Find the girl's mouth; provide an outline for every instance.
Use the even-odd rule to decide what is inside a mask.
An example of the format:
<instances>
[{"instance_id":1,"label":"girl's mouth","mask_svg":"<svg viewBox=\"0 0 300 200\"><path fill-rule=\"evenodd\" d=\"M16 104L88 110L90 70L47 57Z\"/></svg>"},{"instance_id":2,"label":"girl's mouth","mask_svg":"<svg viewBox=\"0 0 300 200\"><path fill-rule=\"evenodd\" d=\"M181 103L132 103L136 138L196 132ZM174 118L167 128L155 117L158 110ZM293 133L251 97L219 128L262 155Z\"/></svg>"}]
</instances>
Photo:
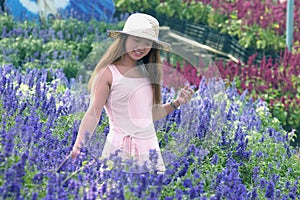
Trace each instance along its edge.
<instances>
[{"instance_id":1,"label":"girl's mouth","mask_svg":"<svg viewBox=\"0 0 300 200\"><path fill-rule=\"evenodd\" d=\"M133 50L133 52L136 57L140 57L143 53L143 51L137 50Z\"/></svg>"}]
</instances>

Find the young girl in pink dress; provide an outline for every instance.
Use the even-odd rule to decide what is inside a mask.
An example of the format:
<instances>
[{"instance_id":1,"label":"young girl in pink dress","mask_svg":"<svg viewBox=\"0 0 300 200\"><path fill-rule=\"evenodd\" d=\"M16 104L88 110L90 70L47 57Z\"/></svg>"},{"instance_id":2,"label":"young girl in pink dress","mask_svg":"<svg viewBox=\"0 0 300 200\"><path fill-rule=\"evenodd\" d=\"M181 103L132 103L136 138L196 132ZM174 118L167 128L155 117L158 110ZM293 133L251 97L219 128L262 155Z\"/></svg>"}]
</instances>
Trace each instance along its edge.
<instances>
[{"instance_id":1,"label":"young girl in pink dress","mask_svg":"<svg viewBox=\"0 0 300 200\"><path fill-rule=\"evenodd\" d=\"M160 50L169 51L171 47L166 43L158 40L159 24L155 18L149 15L141 13L136 13L129 16L122 31L108 31L110 37L114 37L115 41L109 48L97 65L89 81L89 86L91 93L90 105L83 118L80 125L78 134L71 155L74 160L80 152L80 148L87 142L85 140L87 132L90 139L98 123L103 108L105 108L109 118L109 125L110 129L102 153L102 157L106 158L117 151L123 159L134 159L139 165L150 164L149 152L154 149L158 156L156 167L157 170L162 171L166 170L164 164L155 130L153 121L163 118L181 105L187 103L191 98L194 92L190 87L184 87L176 99L168 103L162 105L161 100L161 88L162 70L160 58Z\"/></svg>"}]
</instances>

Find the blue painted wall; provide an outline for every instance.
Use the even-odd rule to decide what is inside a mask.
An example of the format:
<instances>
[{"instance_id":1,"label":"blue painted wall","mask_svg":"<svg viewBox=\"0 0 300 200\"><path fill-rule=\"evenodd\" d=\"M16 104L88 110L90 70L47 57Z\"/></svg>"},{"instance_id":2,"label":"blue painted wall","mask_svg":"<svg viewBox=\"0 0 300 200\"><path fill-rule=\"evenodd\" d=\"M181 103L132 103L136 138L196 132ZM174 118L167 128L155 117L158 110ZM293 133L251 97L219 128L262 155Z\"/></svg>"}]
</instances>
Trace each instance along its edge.
<instances>
[{"instance_id":1,"label":"blue painted wall","mask_svg":"<svg viewBox=\"0 0 300 200\"><path fill-rule=\"evenodd\" d=\"M107 21L111 20L113 15L115 11L115 6L113 0L5 0L5 7L8 13L12 14L15 20L19 21L30 20L43 21L47 21L50 17L57 18L65 18L70 16L88 21L91 19L94 19L103 21Z\"/></svg>"}]
</instances>

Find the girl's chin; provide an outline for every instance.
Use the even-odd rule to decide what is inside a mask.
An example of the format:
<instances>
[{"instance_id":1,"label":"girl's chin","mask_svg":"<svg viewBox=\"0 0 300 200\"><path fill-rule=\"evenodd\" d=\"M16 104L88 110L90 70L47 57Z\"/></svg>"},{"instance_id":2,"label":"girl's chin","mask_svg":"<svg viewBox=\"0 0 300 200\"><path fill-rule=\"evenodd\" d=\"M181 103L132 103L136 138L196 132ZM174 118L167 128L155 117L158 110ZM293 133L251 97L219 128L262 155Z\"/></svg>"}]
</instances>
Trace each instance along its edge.
<instances>
[{"instance_id":1,"label":"girl's chin","mask_svg":"<svg viewBox=\"0 0 300 200\"><path fill-rule=\"evenodd\" d=\"M139 60L143 58L144 56L144 54L134 53L136 52L130 52L130 57L134 60Z\"/></svg>"}]
</instances>

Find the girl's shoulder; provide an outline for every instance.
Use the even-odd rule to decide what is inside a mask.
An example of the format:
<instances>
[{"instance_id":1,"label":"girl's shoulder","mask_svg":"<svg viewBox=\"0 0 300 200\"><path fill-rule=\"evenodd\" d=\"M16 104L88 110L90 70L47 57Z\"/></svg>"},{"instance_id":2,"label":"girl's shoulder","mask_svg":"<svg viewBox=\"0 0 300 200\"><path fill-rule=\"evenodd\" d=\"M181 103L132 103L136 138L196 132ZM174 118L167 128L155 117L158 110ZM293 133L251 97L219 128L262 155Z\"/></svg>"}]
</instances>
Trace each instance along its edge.
<instances>
[{"instance_id":1,"label":"girl's shoulder","mask_svg":"<svg viewBox=\"0 0 300 200\"><path fill-rule=\"evenodd\" d=\"M105 82L109 84L110 86L112 83L112 72L110 68L110 65L106 66L108 67L104 67L98 72L97 76L98 80L99 81L103 83Z\"/></svg>"}]
</instances>

